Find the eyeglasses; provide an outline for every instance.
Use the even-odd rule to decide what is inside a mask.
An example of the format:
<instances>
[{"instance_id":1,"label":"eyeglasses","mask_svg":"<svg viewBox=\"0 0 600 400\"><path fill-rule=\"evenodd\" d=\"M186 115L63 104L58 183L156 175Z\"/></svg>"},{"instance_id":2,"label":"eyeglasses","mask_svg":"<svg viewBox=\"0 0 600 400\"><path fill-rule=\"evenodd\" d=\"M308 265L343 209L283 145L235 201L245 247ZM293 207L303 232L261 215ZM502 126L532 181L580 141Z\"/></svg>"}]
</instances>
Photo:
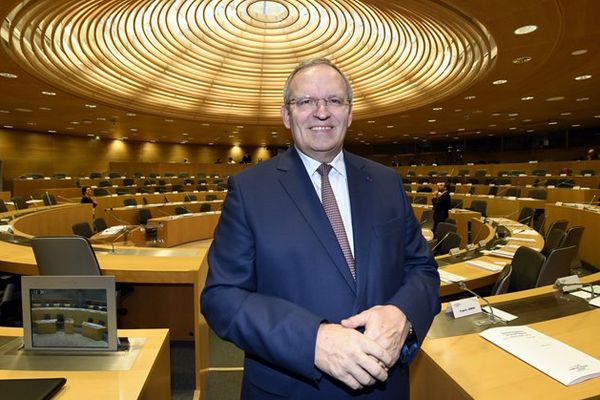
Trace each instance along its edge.
<instances>
[{"instance_id":1,"label":"eyeglasses","mask_svg":"<svg viewBox=\"0 0 600 400\"><path fill-rule=\"evenodd\" d=\"M350 104L352 103L348 100L340 97L334 96L326 98L319 98L309 97L295 98L288 101L287 104L294 104L299 110L304 111L314 110L318 108L320 101L324 101L323 102L325 106L331 109L338 109Z\"/></svg>"}]
</instances>

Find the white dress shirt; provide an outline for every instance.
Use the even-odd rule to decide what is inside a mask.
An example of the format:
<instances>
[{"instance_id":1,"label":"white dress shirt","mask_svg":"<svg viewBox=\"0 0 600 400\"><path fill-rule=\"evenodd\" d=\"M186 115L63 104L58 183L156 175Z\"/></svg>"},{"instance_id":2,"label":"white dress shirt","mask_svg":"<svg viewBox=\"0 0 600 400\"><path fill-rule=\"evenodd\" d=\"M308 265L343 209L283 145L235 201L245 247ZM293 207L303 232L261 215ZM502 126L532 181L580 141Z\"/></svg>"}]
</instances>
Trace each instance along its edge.
<instances>
[{"instance_id":1,"label":"white dress shirt","mask_svg":"<svg viewBox=\"0 0 600 400\"><path fill-rule=\"evenodd\" d=\"M342 150L340 153L334 158L330 164L332 168L329 174L329 178L343 223L346 234L353 255L354 257L354 250L352 220L346 169ZM322 162L312 159L296 147L301 159L312 182L318 196L321 201L321 176L317 170Z\"/></svg>"}]
</instances>

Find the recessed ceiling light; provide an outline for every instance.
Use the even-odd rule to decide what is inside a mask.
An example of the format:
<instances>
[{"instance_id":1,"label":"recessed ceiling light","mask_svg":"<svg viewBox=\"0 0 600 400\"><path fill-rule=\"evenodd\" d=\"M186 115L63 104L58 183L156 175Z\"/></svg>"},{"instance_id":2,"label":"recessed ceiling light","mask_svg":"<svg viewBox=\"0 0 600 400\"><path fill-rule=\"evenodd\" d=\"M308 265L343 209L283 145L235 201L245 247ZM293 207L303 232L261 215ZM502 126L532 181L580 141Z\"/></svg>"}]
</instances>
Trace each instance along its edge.
<instances>
[{"instance_id":1,"label":"recessed ceiling light","mask_svg":"<svg viewBox=\"0 0 600 400\"><path fill-rule=\"evenodd\" d=\"M599 119L600 119L600 115L594 115L594 118Z\"/></svg>"},{"instance_id":2,"label":"recessed ceiling light","mask_svg":"<svg viewBox=\"0 0 600 400\"><path fill-rule=\"evenodd\" d=\"M525 119L521 122L528 123L532 121L532 119Z\"/></svg>"},{"instance_id":3,"label":"recessed ceiling light","mask_svg":"<svg viewBox=\"0 0 600 400\"><path fill-rule=\"evenodd\" d=\"M591 77L592 79L592 75L588 74L583 75L577 76L574 79L577 81L581 81L590 79Z\"/></svg>"},{"instance_id":4,"label":"recessed ceiling light","mask_svg":"<svg viewBox=\"0 0 600 400\"><path fill-rule=\"evenodd\" d=\"M385 127L390 128L394 128L394 125L388 125Z\"/></svg>"},{"instance_id":5,"label":"recessed ceiling light","mask_svg":"<svg viewBox=\"0 0 600 400\"><path fill-rule=\"evenodd\" d=\"M571 127L579 127L582 125L578 124L572 124Z\"/></svg>"},{"instance_id":6,"label":"recessed ceiling light","mask_svg":"<svg viewBox=\"0 0 600 400\"><path fill-rule=\"evenodd\" d=\"M232 135L229 135L228 138L233 138L236 136Z\"/></svg>"},{"instance_id":7,"label":"recessed ceiling light","mask_svg":"<svg viewBox=\"0 0 600 400\"><path fill-rule=\"evenodd\" d=\"M70 127L65 127L66 130L74 130L75 128L68 126Z\"/></svg>"},{"instance_id":8,"label":"recessed ceiling light","mask_svg":"<svg viewBox=\"0 0 600 400\"><path fill-rule=\"evenodd\" d=\"M526 97L522 97L521 100L524 101L529 101L534 99L534 97L532 96L524 96Z\"/></svg>"},{"instance_id":9,"label":"recessed ceiling light","mask_svg":"<svg viewBox=\"0 0 600 400\"><path fill-rule=\"evenodd\" d=\"M432 131L428 133L431 135L433 135L437 133L436 131Z\"/></svg>"},{"instance_id":10,"label":"recessed ceiling light","mask_svg":"<svg viewBox=\"0 0 600 400\"><path fill-rule=\"evenodd\" d=\"M51 111L52 109L48 107L39 107L39 110L46 111Z\"/></svg>"},{"instance_id":11,"label":"recessed ceiling light","mask_svg":"<svg viewBox=\"0 0 600 400\"><path fill-rule=\"evenodd\" d=\"M454 140L458 140L461 139L457 136L453 137Z\"/></svg>"},{"instance_id":12,"label":"recessed ceiling light","mask_svg":"<svg viewBox=\"0 0 600 400\"><path fill-rule=\"evenodd\" d=\"M96 135L92 134L87 134L88 137L93 137Z\"/></svg>"},{"instance_id":13,"label":"recessed ceiling light","mask_svg":"<svg viewBox=\"0 0 600 400\"><path fill-rule=\"evenodd\" d=\"M174 120L172 119L166 119L163 121L171 123L172 122L174 122Z\"/></svg>"},{"instance_id":14,"label":"recessed ceiling light","mask_svg":"<svg viewBox=\"0 0 600 400\"><path fill-rule=\"evenodd\" d=\"M509 127L509 130L515 130L518 128L514 127Z\"/></svg>"},{"instance_id":15,"label":"recessed ceiling light","mask_svg":"<svg viewBox=\"0 0 600 400\"><path fill-rule=\"evenodd\" d=\"M210 123L203 123L200 125L205 126L210 126Z\"/></svg>"},{"instance_id":16,"label":"recessed ceiling light","mask_svg":"<svg viewBox=\"0 0 600 400\"><path fill-rule=\"evenodd\" d=\"M375 123L375 120L368 120L367 123L371 124Z\"/></svg>"},{"instance_id":17,"label":"recessed ceiling light","mask_svg":"<svg viewBox=\"0 0 600 400\"><path fill-rule=\"evenodd\" d=\"M18 75L6 72L1 72L0 75L0 77L11 79L15 79L18 78Z\"/></svg>"},{"instance_id":18,"label":"recessed ceiling light","mask_svg":"<svg viewBox=\"0 0 600 400\"><path fill-rule=\"evenodd\" d=\"M392 144L398 144L398 141L393 141Z\"/></svg>"},{"instance_id":19,"label":"recessed ceiling light","mask_svg":"<svg viewBox=\"0 0 600 400\"><path fill-rule=\"evenodd\" d=\"M465 96L464 99L467 100L472 100L476 98L476 96L472 95L467 95L469 96Z\"/></svg>"},{"instance_id":20,"label":"recessed ceiling light","mask_svg":"<svg viewBox=\"0 0 600 400\"><path fill-rule=\"evenodd\" d=\"M454 112L460 112L463 110L461 109L454 109Z\"/></svg>"},{"instance_id":21,"label":"recessed ceiling light","mask_svg":"<svg viewBox=\"0 0 600 400\"><path fill-rule=\"evenodd\" d=\"M508 116L511 117L515 117L519 115L519 113L509 113Z\"/></svg>"},{"instance_id":22,"label":"recessed ceiling light","mask_svg":"<svg viewBox=\"0 0 600 400\"><path fill-rule=\"evenodd\" d=\"M538 27L535 25L525 25L515 29L514 34L517 35L524 35L529 34L537 30Z\"/></svg>"},{"instance_id":23,"label":"recessed ceiling light","mask_svg":"<svg viewBox=\"0 0 600 400\"><path fill-rule=\"evenodd\" d=\"M505 79L499 79L492 82L492 84L496 85L500 85L505 84L509 81Z\"/></svg>"},{"instance_id":24,"label":"recessed ceiling light","mask_svg":"<svg viewBox=\"0 0 600 400\"><path fill-rule=\"evenodd\" d=\"M482 110L476 110L472 111L472 114L479 114L483 112Z\"/></svg>"},{"instance_id":25,"label":"recessed ceiling light","mask_svg":"<svg viewBox=\"0 0 600 400\"><path fill-rule=\"evenodd\" d=\"M101 121L106 121L106 118L104 117L97 117L96 120Z\"/></svg>"},{"instance_id":26,"label":"recessed ceiling light","mask_svg":"<svg viewBox=\"0 0 600 400\"><path fill-rule=\"evenodd\" d=\"M0 110L0 113L4 114L8 114L11 112L8 110Z\"/></svg>"},{"instance_id":27,"label":"recessed ceiling light","mask_svg":"<svg viewBox=\"0 0 600 400\"><path fill-rule=\"evenodd\" d=\"M564 116L568 116L573 114L570 112L564 112L559 115Z\"/></svg>"},{"instance_id":28,"label":"recessed ceiling light","mask_svg":"<svg viewBox=\"0 0 600 400\"><path fill-rule=\"evenodd\" d=\"M70 124L74 125L78 125L81 123L77 121L71 121Z\"/></svg>"},{"instance_id":29,"label":"recessed ceiling light","mask_svg":"<svg viewBox=\"0 0 600 400\"><path fill-rule=\"evenodd\" d=\"M22 112L32 112L32 110L27 108L15 108L15 111Z\"/></svg>"},{"instance_id":30,"label":"recessed ceiling light","mask_svg":"<svg viewBox=\"0 0 600 400\"><path fill-rule=\"evenodd\" d=\"M560 101L565 99L565 97L563 96L556 96L552 97L546 98L546 101L552 102L555 101Z\"/></svg>"},{"instance_id":31,"label":"recessed ceiling light","mask_svg":"<svg viewBox=\"0 0 600 400\"><path fill-rule=\"evenodd\" d=\"M153 139L149 141L152 143L156 143L156 139Z\"/></svg>"},{"instance_id":32,"label":"recessed ceiling light","mask_svg":"<svg viewBox=\"0 0 600 400\"><path fill-rule=\"evenodd\" d=\"M556 121L552 121L548 122L548 125L556 125L559 123Z\"/></svg>"},{"instance_id":33,"label":"recessed ceiling light","mask_svg":"<svg viewBox=\"0 0 600 400\"><path fill-rule=\"evenodd\" d=\"M491 114L491 116L496 117L501 116L502 114L498 112L495 112Z\"/></svg>"},{"instance_id":34,"label":"recessed ceiling light","mask_svg":"<svg viewBox=\"0 0 600 400\"><path fill-rule=\"evenodd\" d=\"M130 128L130 131L133 132L138 132L138 129L136 128Z\"/></svg>"},{"instance_id":35,"label":"recessed ceiling light","mask_svg":"<svg viewBox=\"0 0 600 400\"><path fill-rule=\"evenodd\" d=\"M11 125L3 125L3 127L8 129L12 129L14 127Z\"/></svg>"},{"instance_id":36,"label":"recessed ceiling light","mask_svg":"<svg viewBox=\"0 0 600 400\"><path fill-rule=\"evenodd\" d=\"M48 91L42 91L41 94L49 96L55 96L56 94L56 92Z\"/></svg>"},{"instance_id":37,"label":"recessed ceiling light","mask_svg":"<svg viewBox=\"0 0 600 400\"><path fill-rule=\"evenodd\" d=\"M410 135L408 134L403 134L404 137L408 137ZM598 117L600 117L599 115Z\"/></svg>"},{"instance_id":38,"label":"recessed ceiling light","mask_svg":"<svg viewBox=\"0 0 600 400\"><path fill-rule=\"evenodd\" d=\"M587 101L591 98L587 97L580 97L582 98L577 98L576 101L578 102Z\"/></svg>"},{"instance_id":39,"label":"recessed ceiling light","mask_svg":"<svg viewBox=\"0 0 600 400\"><path fill-rule=\"evenodd\" d=\"M181 134L184 136L189 136L189 133L185 132Z\"/></svg>"},{"instance_id":40,"label":"recessed ceiling light","mask_svg":"<svg viewBox=\"0 0 600 400\"><path fill-rule=\"evenodd\" d=\"M85 104L85 107L90 108L95 108L98 106L94 104Z\"/></svg>"},{"instance_id":41,"label":"recessed ceiling light","mask_svg":"<svg viewBox=\"0 0 600 400\"><path fill-rule=\"evenodd\" d=\"M83 120L82 122L85 124L90 124L93 122L90 120Z\"/></svg>"},{"instance_id":42,"label":"recessed ceiling light","mask_svg":"<svg viewBox=\"0 0 600 400\"><path fill-rule=\"evenodd\" d=\"M34 126L37 124L34 122L27 122L26 124L29 126Z\"/></svg>"},{"instance_id":43,"label":"recessed ceiling light","mask_svg":"<svg viewBox=\"0 0 600 400\"><path fill-rule=\"evenodd\" d=\"M138 114L134 113L129 112L131 113L126 113L126 116L133 117L137 115Z\"/></svg>"},{"instance_id":44,"label":"recessed ceiling light","mask_svg":"<svg viewBox=\"0 0 600 400\"><path fill-rule=\"evenodd\" d=\"M529 129L525 132L530 133L531 133L535 131L534 129Z\"/></svg>"},{"instance_id":45,"label":"recessed ceiling light","mask_svg":"<svg viewBox=\"0 0 600 400\"><path fill-rule=\"evenodd\" d=\"M524 64L531 61L532 59L532 57L528 56L522 56L514 59L511 61L515 64Z\"/></svg>"},{"instance_id":46,"label":"recessed ceiling light","mask_svg":"<svg viewBox=\"0 0 600 400\"><path fill-rule=\"evenodd\" d=\"M428 122L433 123L437 121L434 119L429 119Z\"/></svg>"},{"instance_id":47,"label":"recessed ceiling light","mask_svg":"<svg viewBox=\"0 0 600 400\"><path fill-rule=\"evenodd\" d=\"M457 130L458 132L462 132L465 131L465 128L458 128Z\"/></svg>"},{"instance_id":48,"label":"recessed ceiling light","mask_svg":"<svg viewBox=\"0 0 600 400\"><path fill-rule=\"evenodd\" d=\"M492 128L498 126L495 124L489 124L488 127Z\"/></svg>"},{"instance_id":49,"label":"recessed ceiling light","mask_svg":"<svg viewBox=\"0 0 600 400\"><path fill-rule=\"evenodd\" d=\"M48 130L48 133L55 133L58 131L54 130Z\"/></svg>"},{"instance_id":50,"label":"recessed ceiling light","mask_svg":"<svg viewBox=\"0 0 600 400\"><path fill-rule=\"evenodd\" d=\"M434 111L440 111L444 109L441 107L435 107L431 109Z\"/></svg>"},{"instance_id":51,"label":"recessed ceiling light","mask_svg":"<svg viewBox=\"0 0 600 400\"><path fill-rule=\"evenodd\" d=\"M418 140L420 138L416 137L413 137L414 140Z\"/></svg>"},{"instance_id":52,"label":"recessed ceiling light","mask_svg":"<svg viewBox=\"0 0 600 400\"><path fill-rule=\"evenodd\" d=\"M586 49L577 49L579 50L575 50L570 54L576 56L585 54L589 51Z\"/></svg>"},{"instance_id":53,"label":"recessed ceiling light","mask_svg":"<svg viewBox=\"0 0 600 400\"><path fill-rule=\"evenodd\" d=\"M244 127L243 125L239 125L237 126L236 127L236 128L241 129L245 128Z\"/></svg>"},{"instance_id":54,"label":"recessed ceiling light","mask_svg":"<svg viewBox=\"0 0 600 400\"><path fill-rule=\"evenodd\" d=\"M272 130L271 135L276 135L279 133L277 131L273 131Z\"/></svg>"},{"instance_id":55,"label":"recessed ceiling light","mask_svg":"<svg viewBox=\"0 0 600 400\"><path fill-rule=\"evenodd\" d=\"M495 135L496 134L491 133L487 135L491 137Z\"/></svg>"}]
</instances>

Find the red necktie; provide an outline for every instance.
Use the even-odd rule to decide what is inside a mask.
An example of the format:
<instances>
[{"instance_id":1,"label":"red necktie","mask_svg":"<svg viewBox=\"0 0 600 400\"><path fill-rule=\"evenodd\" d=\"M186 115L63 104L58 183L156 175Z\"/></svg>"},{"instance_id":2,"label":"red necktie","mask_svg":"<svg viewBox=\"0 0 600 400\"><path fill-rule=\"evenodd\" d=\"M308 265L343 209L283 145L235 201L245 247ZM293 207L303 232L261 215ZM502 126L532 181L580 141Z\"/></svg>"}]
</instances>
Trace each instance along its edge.
<instances>
[{"instance_id":1,"label":"red necktie","mask_svg":"<svg viewBox=\"0 0 600 400\"><path fill-rule=\"evenodd\" d=\"M316 171L321 175L321 197L323 207L332 227L338 241L351 273L354 279L356 279L355 261L353 257L340 212L329 179L329 172L333 169L331 165L322 163Z\"/></svg>"}]
</instances>

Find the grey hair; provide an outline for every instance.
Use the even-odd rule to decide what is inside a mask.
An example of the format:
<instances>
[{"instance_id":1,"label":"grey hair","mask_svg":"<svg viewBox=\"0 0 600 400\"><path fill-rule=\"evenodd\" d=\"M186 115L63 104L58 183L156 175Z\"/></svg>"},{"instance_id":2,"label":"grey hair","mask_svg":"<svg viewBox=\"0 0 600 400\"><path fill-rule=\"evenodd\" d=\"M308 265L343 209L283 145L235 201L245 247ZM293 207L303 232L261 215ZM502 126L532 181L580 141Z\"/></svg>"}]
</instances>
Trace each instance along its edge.
<instances>
[{"instance_id":1,"label":"grey hair","mask_svg":"<svg viewBox=\"0 0 600 400\"><path fill-rule=\"evenodd\" d=\"M348 78L337 66L328 59L324 58L317 58L304 61L295 67L288 77L284 86L283 95L284 100L284 104L289 104L291 94L290 91L291 82L297 73L307 68L319 65L326 65L331 67L338 72L343 79L346 91L346 97L349 102L352 102L353 96L352 88Z\"/></svg>"}]
</instances>

